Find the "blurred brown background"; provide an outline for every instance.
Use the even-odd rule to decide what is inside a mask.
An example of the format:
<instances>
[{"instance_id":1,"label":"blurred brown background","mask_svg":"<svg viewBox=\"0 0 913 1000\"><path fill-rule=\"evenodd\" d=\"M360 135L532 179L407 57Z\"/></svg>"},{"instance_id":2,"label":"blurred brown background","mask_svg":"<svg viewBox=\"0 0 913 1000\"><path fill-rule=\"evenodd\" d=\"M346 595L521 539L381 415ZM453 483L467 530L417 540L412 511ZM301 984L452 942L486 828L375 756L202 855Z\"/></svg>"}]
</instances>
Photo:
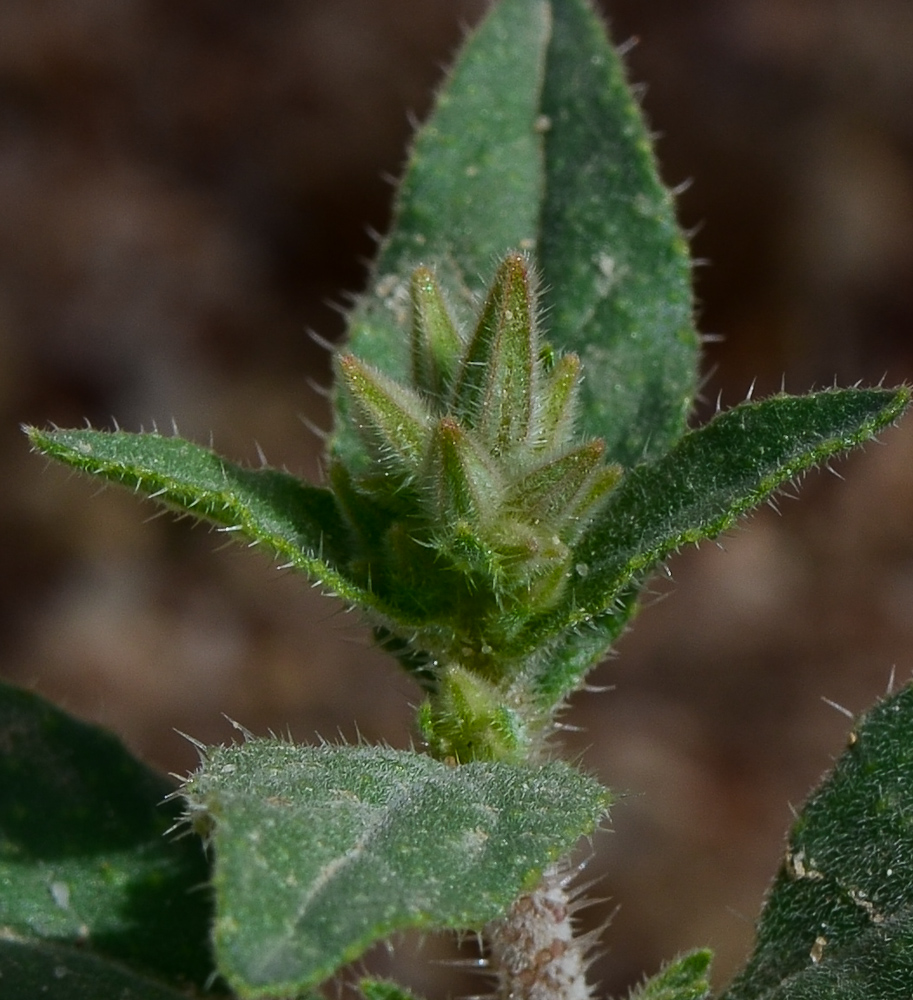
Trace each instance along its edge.
<instances>
[{"instance_id":1,"label":"blurred brown background","mask_svg":"<svg viewBox=\"0 0 913 1000\"><path fill-rule=\"evenodd\" d=\"M118 731L136 751L165 769L184 772L195 758L174 727L210 742L232 737L221 711L252 729L408 743L413 687L366 645L359 623L254 552L222 547L222 537L166 517L144 523L154 509L30 457L19 422L171 427L243 461L257 462L257 442L271 461L308 477L319 476L319 442L299 418L327 427L326 401L309 385L327 383L327 356L308 336L338 337L343 322L333 307L363 283L374 230L384 230L412 119L425 114L442 65L485 5L481 0L6 0L0 7L0 443L3 463L0 673ZM605 991L617 993L678 949L707 944L718 949L718 982L727 979L745 951L765 885L778 861L791 812L841 747L849 721L820 700L825 695L856 713L913 666L913 418L838 468L847 481L813 473L779 517L767 508L723 542L678 556L632 632L594 679L617 690L577 697L568 721L586 727L569 745L607 783L630 794L614 809L615 832L596 836L590 872L605 873L596 920L618 908L598 970ZM629 59L633 79L650 84L644 97L667 183L695 182L679 199L683 225L694 228L701 330L725 338L707 347L704 419L721 392L724 406L739 401L757 377L756 393L842 383L913 378L913 6L906 0L615 0L608 5L616 41L640 38Z\"/></svg>"}]
</instances>

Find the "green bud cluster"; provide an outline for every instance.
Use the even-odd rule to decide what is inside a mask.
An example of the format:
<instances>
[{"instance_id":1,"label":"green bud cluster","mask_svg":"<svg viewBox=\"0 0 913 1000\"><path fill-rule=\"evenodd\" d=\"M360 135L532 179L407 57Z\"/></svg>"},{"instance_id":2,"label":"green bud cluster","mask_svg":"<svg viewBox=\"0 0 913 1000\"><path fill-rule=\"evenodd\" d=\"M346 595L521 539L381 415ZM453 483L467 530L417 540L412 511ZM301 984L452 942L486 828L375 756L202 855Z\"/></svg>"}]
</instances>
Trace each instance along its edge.
<instances>
[{"instance_id":1,"label":"green bud cluster","mask_svg":"<svg viewBox=\"0 0 913 1000\"><path fill-rule=\"evenodd\" d=\"M350 570L393 610L389 633L425 654L432 665L457 664L490 681L502 682L505 666L500 651L529 618L555 604L573 571L572 545L619 478L621 468L603 463L604 442L575 440L575 415L581 363L575 354L559 355L538 336L529 265L523 255L513 252L502 261L473 331L465 337L454 323L432 271L420 266L412 276L411 384L399 383L348 353L337 358L337 370L348 411L370 459L368 471L353 472L336 459L331 469L331 484L350 527L358 553Z\"/></svg>"}]
</instances>

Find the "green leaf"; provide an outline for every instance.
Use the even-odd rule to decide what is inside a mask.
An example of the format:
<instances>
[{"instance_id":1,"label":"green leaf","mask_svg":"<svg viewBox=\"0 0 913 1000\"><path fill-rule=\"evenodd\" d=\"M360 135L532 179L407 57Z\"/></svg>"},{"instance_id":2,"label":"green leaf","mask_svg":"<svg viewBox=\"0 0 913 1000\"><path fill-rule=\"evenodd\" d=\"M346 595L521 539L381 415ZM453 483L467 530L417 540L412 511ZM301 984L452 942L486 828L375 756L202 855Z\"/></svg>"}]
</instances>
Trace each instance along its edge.
<instances>
[{"instance_id":1,"label":"green leaf","mask_svg":"<svg viewBox=\"0 0 913 1000\"><path fill-rule=\"evenodd\" d=\"M375 598L346 577L344 569L350 554L347 534L331 491L306 484L287 473L267 468L256 470L243 468L202 447L177 437L88 430L44 430L25 428L35 449L69 466L142 493L160 503L208 521L264 547L345 600L356 601L363 607L377 607Z\"/></svg>"},{"instance_id":2,"label":"green leaf","mask_svg":"<svg viewBox=\"0 0 913 1000\"><path fill-rule=\"evenodd\" d=\"M398 197L392 230L381 246L372 281L351 315L348 350L393 377L405 380L409 371L410 279L417 265L432 269L464 331L496 262L509 250L531 251L541 277L549 340L562 351L576 350L583 360L586 379L580 416L581 436L604 436L609 459L630 466L645 457L660 454L683 433L697 383L698 338L693 328L689 254L676 223L672 199L659 181L645 126L627 85L620 59L588 0L501 0L468 39L427 123L418 131ZM348 400L339 397L333 452L354 474L364 470L364 452L347 415Z\"/></svg>"},{"instance_id":3,"label":"green leaf","mask_svg":"<svg viewBox=\"0 0 913 1000\"><path fill-rule=\"evenodd\" d=\"M722 997L728 1000L909 1000L913 978L913 687L907 687L879 704L856 725L833 772L808 801L792 830L782 867L770 892L759 925L756 949L747 966Z\"/></svg>"},{"instance_id":4,"label":"green leaf","mask_svg":"<svg viewBox=\"0 0 913 1000\"><path fill-rule=\"evenodd\" d=\"M631 584L618 595L606 611L587 622L560 634L554 642L546 645L531 658L530 686L540 706L548 711L561 703L578 688L586 674L602 660L613 643L618 639L637 610L640 586L638 581Z\"/></svg>"},{"instance_id":5,"label":"green leaf","mask_svg":"<svg viewBox=\"0 0 913 1000\"><path fill-rule=\"evenodd\" d=\"M176 839L165 835L180 815L179 802L161 803L174 789L172 783L136 762L114 736L72 718L30 693L0 684L0 730L3 752L0 756L0 925L6 934L36 947L8 953L21 956L22 976L35 965L29 957L41 953L36 942L70 943L85 954L112 958L174 984L204 983L212 970L207 940L212 907L210 894L200 890L210 875L199 841L194 838ZM4 958L0 960L2 991L6 997L8 973Z\"/></svg>"},{"instance_id":6,"label":"green leaf","mask_svg":"<svg viewBox=\"0 0 913 1000\"><path fill-rule=\"evenodd\" d=\"M645 982L631 994L630 1000L703 1000L711 995L708 977L713 954L709 950L703 949L690 952L669 963L655 976Z\"/></svg>"},{"instance_id":7,"label":"green leaf","mask_svg":"<svg viewBox=\"0 0 913 1000\"><path fill-rule=\"evenodd\" d=\"M535 245L542 184L542 139L537 129L538 105L550 18L547 0L507 0L495 5L478 30L467 38L450 76L438 96L434 114L415 136L408 168L399 188L393 227L380 249L368 291L360 298L350 319L348 349L362 360L396 379L406 381L410 368L410 286L413 273L420 264L430 268L462 325L468 322L488 284L493 266L509 250L531 249ZM360 441L345 418L346 400L338 396L336 435L331 449L353 473L362 470Z\"/></svg>"},{"instance_id":8,"label":"green leaf","mask_svg":"<svg viewBox=\"0 0 913 1000\"><path fill-rule=\"evenodd\" d=\"M624 68L588 0L552 0L553 23L540 110L550 124L545 134L545 188L538 253L550 342L581 355L584 375L581 430L606 439L608 459L629 467L646 458L661 456L683 433L696 389L699 340L693 325L690 263L687 246L677 225L672 197L659 181L648 133L626 82Z\"/></svg>"},{"instance_id":9,"label":"green leaf","mask_svg":"<svg viewBox=\"0 0 913 1000\"><path fill-rule=\"evenodd\" d=\"M15 940L5 936L0 938L0 989L4 1000L109 1000L187 1000L189 994L166 987L94 954L74 947L45 942Z\"/></svg>"},{"instance_id":10,"label":"green leaf","mask_svg":"<svg viewBox=\"0 0 913 1000\"><path fill-rule=\"evenodd\" d=\"M746 403L720 414L705 426L686 435L665 457L639 466L625 475L574 547L575 577L555 610L534 618L518 641L517 654L534 649L550 634L558 636L567 630L582 632L581 646L588 647L587 630L609 633L618 628L608 620L624 594L660 561L685 544L714 537L805 470L867 440L899 417L911 401L909 389L829 390L802 397L779 395L757 403ZM578 640L559 639L573 650L579 649Z\"/></svg>"},{"instance_id":11,"label":"green leaf","mask_svg":"<svg viewBox=\"0 0 913 1000\"><path fill-rule=\"evenodd\" d=\"M606 809L607 793L595 782L561 762L530 768L496 763L472 763L454 768L424 755L374 747L296 746L277 740L251 740L241 745L208 749L201 769L185 787L193 815L202 808L212 820L217 908L215 935L218 968L242 997L280 997L319 983L374 942L403 927L479 928L499 915L523 889L530 886L549 862L569 850L580 836L592 830Z\"/></svg>"},{"instance_id":12,"label":"green leaf","mask_svg":"<svg viewBox=\"0 0 913 1000\"><path fill-rule=\"evenodd\" d=\"M366 1000L416 1000L416 996L408 990L391 981L367 978L359 981L358 988Z\"/></svg>"}]
</instances>

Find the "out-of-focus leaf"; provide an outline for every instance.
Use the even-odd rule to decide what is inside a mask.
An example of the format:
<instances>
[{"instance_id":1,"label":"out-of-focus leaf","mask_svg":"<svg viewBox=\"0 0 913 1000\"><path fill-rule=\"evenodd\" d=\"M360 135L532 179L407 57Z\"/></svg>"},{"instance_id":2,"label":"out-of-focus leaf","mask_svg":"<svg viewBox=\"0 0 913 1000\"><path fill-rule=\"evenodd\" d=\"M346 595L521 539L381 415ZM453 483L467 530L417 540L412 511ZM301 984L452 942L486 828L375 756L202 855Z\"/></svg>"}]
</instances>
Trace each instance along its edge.
<instances>
[{"instance_id":1,"label":"out-of-focus leaf","mask_svg":"<svg viewBox=\"0 0 913 1000\"><path fill-rule=\"evenodd\" d=\"M5 1000L188 1000L188 993L161 985L94 953L74 947L39 941L23 941L0 936L0 995Z\"/></svg>"},{"instance_id":2,"label":"out-of-focus leaf","mask_svg":"<svg viewBox=\"0 0 913 1000\"><path fill-rule=\"evenodd\" d=\"M204 889L210 873L198 839L165 836L180 814L179 803L161 801L175 789L171 782L138 763L112 734L72 718L31 693L0 684L0 926L23 946L31 942L69 943L85 954L111 958L172 984L203 984L212 971L208 941L212 907L211 896ZM8 974L0 957L0 995L6 996ZM38 960L22 957L22 969L38 968ZM8 954L27 956L42 954L33 948Z\"/></svg>"}]
</instances>

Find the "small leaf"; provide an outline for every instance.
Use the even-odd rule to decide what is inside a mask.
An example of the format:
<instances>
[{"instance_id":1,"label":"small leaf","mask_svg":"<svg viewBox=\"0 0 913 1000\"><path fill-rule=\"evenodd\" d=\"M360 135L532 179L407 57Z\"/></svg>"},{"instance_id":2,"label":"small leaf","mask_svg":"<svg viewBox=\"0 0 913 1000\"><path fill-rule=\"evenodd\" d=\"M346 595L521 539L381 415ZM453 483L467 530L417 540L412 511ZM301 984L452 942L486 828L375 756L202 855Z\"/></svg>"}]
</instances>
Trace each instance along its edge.
<instances>
[{"instance_id":1,"label":"small leaf","mask_svg":"<svg viewBox=\"0 0 913 1000\"><path fill-rule=\"evenodd\" d=\"M878 704L855 727L833 772L810 798L791 832L784 862L770 892L759 923L756 949L747 966L723 995L724 1000L908 1000L913 982L913 687L907 687Z\"/></svg>"},{"instance_id":2,"label":"small leaf","mask_svg":"<svg viewBox=\"0 0 913 1000\"><path fill-rule=\"evenodd\" d=\"M682 545L714 537L732 525L740 515L762 503L775 490L805 470L868 439L899 417L909 404L910 390L904 389L830 390L801 397L777 396L758 403L746 403L720 414L705 426L686 435L665 457L629 471L591 522L574 548L575 576L556 609L533 619L518 639L518 653L533 649L549 636L598 624L628 587L643 580L645 574Z\"/></svg>"},{"instance_id":3,"label":"small leaf","mask_svg":"<svg viewBox=\"0 0 913 1000\"><path fill-rule=\"evenodd\" d=\"M212 970L207 943L212 901L201 889L210 874L199 843L194 837L177 840L165 835L181 814L178 803L161 804L175 786L134 760L114 736L72 718L31 693L0 684L0 731L3 735L3 752L0 756L0 927L23 944L48 940L119 961L174 984L204 983ZM13 952L24 971L36 967L29 957L42 952L34 948ZM0 959L2 993L7 997L8 972ZM62 969L79 959L62 957Z\"/></svg>"},{"instance_id":4,"label":"small leaf","mask_svg":"<svg viewBox=\"0 0 913 1000\"><path fill-rule=\"evenodd\" d=\"M204 808L213 819L217 912L215 935L218 967L242 997L281 997L319 983L378 939L406 927L478 928L498 916L553 858L570 850L578 837L592 830L606 809L608 795L597 783L557 761L540 767L519 767L498 763L473 763L453 768L424 755L374 747L301 747L275 740L252 740L242 745L209 749L201 769L185 788L193 809Z\"/></svg>"},{"instance_id":5,"label":"small leaf","mask_svg":"<svg viewBox=\"0 0 913 1000\"><path fill-rule=\"evenodd\" d=\"M710 996L710 986L708 978L713 952L703 949L690 952L669 963L656 976L652 977L631 993L630 1000L703 1000Z\"/></svg>"},{"instance_id":6,"label":"small leaf","mask_svg":"<svg viewBox=\"0 0 913 1000\"><path fill-rule=\"evenodd\" d=\"M4 1000L123 1000L187 1000L188 994L152 981L115 963L79 948L47 942L18 940L5 935L0 937L0 987Z\"/></svg>"},{"instance_id":7,"label":"small leaf","mask_svg":"<svg viewBox=\"0 0 913 1000\"><path fill-rule=\"evenodd\" d=\"M366 1000L417 1000L414 994L398 984L385 980L365 978L359 981L358 987Z\"/></svg>"},{"instance_id":8,"label":"small leaf","mask_svg":"<svg viewBox=\"0 0 913 1000\"><path fill-rule=\"evenodd\" d=\"M692 320L691 269L687 247L676 222L673 201L659 180L648 133L627 84L620 60L589 0L552 0L553 24L540 108L545 122L545 189L538 254L549 339L559 348L580 354L585 375L580 416L582 433L606 439L608 460L627 466L662 455L683 433L696 388L699 341Z\"/></svg>"},{"instance_id":9,"label":"small leaf","mask_svg":"<svg viewBox=\"0 0 913 1000\"><path fill-rule=\"evenodd\" d=\"M345 569L351 556L348 534L331 491L305 484L289 474L272 469L250 470L232 463L209 450L182 439L151 434L110 433L91 430L42 430L26 428L33 445L38 451L79 470L141 492L160 503L211 522L263 546L340 597L379 610L377 599L350 579Z\"/></svg>"}]
</instances>

